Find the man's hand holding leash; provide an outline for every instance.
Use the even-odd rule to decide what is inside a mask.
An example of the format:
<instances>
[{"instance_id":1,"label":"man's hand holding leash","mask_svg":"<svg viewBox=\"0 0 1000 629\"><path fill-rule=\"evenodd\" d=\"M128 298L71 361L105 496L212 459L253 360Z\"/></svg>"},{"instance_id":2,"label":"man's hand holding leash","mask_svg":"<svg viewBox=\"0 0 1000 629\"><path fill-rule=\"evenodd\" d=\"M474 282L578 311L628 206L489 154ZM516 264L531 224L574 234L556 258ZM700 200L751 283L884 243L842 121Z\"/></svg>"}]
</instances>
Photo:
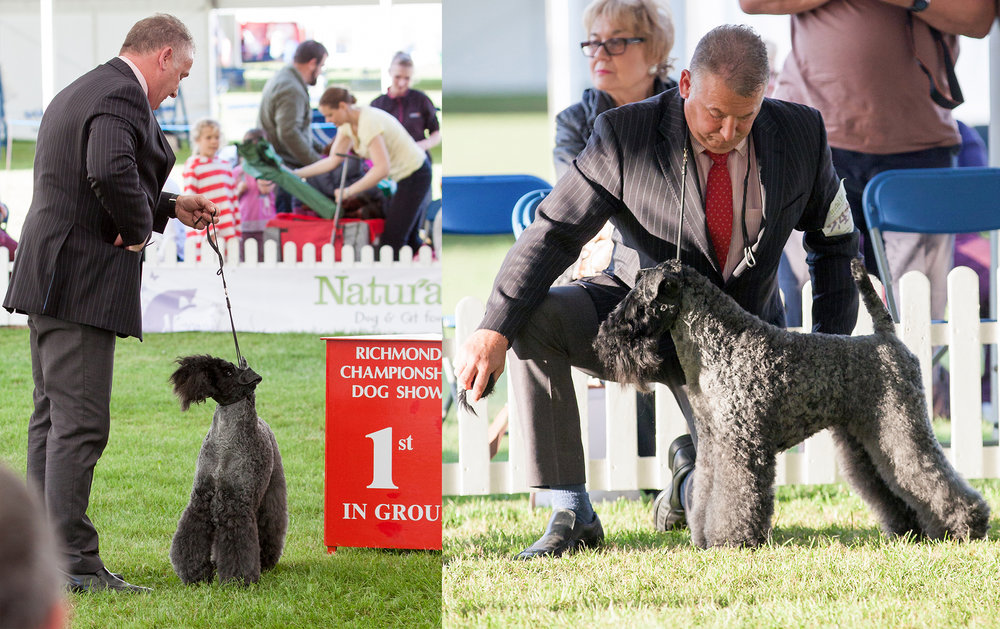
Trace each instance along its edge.
<instances>
[{"instance_id":1,"label":"man's hand holding leash","mask_svg":"<svg viewBox=\"0 0 1000 629\"><path fill-rule=\"evenodd\" d=\"M183 224L196 229L208 228L209 224L218 223L218 209L216 205L203 195L179 195L175 201L175 215Z\"/></svg>"},{"instance_id":2,"label":"man's hand holding leash","mask_svg":"<svg viewBox=\"0 0 1000 629\"><path fill-rule=\"evenodd\" d=\"M480 329L473 333L461 348L455 362L455 370L456 380L459 388L468 391L473 402L478 401L483 395L491 379L494 383L504 371L506 350L509 344L507 338L494 330Z\"/></svg>"}]
</instances>

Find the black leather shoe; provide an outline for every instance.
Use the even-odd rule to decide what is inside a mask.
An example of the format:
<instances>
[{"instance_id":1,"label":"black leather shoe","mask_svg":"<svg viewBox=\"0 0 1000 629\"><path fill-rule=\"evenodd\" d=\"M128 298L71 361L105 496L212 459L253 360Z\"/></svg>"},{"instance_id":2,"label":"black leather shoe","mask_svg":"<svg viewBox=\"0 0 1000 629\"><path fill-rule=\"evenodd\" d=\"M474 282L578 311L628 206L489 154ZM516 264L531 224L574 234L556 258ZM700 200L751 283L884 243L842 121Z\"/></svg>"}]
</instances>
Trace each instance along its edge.
<instances>
[{"instance_id":1,"label":"black leather shoe","mask_svg":"<svg viewBox=\"0 0 1000 629\"><path fill-rule=\"evenodd\" d=\"M669 464L672 474L672 484L660 492L653 504L653 516L655 529L659 531L677 530L683 528L686 524L684 510L680 501L681 485L689 473L695 468L696 452L691 436L686 434L679 437L673 441L668 450Z\"/></svg>"},{"instance_id":2,"label":"black leather shoe","mask_svg":"<svg viewBox=\"0 0 1000 629\"><path fill-rule=\"evenodd\" d=\"M130 584L126 582L117 575L110 572L105 568L101 568L98 572L90 574L67 574L67 586L69 591L77 593L103 591L107 590L140 593L153 591L149 588Z\"/></svg>"},{"instance_id":3,"label":"black leather shoe","mask_svg":"<svg viewBox=\"0 0 1000 629\"><path fill-rule=\"evenodd\" d=\"M543 536L532 545L515 556L514 559L527 560L544 556L558 557L567 552L580 548L592 548L602 544L604 537L604 532L600 521L596 514L593 521L586 525L578 521L574 511L566 509L561 509L554 511Z\"/></svg>"}]
</instances>

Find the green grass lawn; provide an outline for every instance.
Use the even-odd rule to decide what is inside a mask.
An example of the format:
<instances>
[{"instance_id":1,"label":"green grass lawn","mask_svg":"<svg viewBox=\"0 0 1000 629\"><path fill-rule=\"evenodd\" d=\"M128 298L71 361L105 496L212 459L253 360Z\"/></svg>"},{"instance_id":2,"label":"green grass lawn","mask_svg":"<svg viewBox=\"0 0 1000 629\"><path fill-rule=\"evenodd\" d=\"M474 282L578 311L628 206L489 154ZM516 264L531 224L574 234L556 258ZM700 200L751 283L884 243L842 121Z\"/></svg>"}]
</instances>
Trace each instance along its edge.
<instances>
[{"instance_id":1,"label":"green grass lawn","mask_svg":"<svg viewBox=\"0 0 1000 629\"><path fill-rule=\"evenodd\" d=\"M518 111L511 113L475 113L453 112L449 110L441 114L443 143L447 147L443 152L444 175L532 174L552 182L554 178L554 168L552 164L552 150L554 143L554 127L549 121L545 111Z\"/></svg>"},{"instance_id":2,"label":"green grass lawn","mask_svg":"<svg viewBox=\"0 0 1000 629\"><path fill-rule=\"evenodd\" d=\"M101 555L111 570L121 572L133 582L155 588L149 596L72 595L73 627L256 627L436 627L441 623L441 555L437 552L341 548L328 556L323 538L325 347L317 336L306 334L240 334L240 347L250 363L264 378L257 391L257 409L275 432L281 449L288 484L290 524L284 553L277 567L254 586L183 586L169 564L168 549L179 517L190 494L197 454L214 412L213 401L182 413L167 381L178 356L208 352L234 361L232 335L225 333L150 334L142 344L132 339L117 343L110 442L96 469L89 515L101 532ZM0 460L24 475L27 421L31 411L31 382L27 329L0 329Z\"/></svg>"},{"instance_id":3,"label":"green grass lawn","mask_svg":"<svg viewBox=\"0 0 1000 629\"><path fill-rule=\"evenodd\" d=\"M29 169L33 167L35 140L19 140L15 139L12 143L11 152L11 169ZM6 168L7 150L5 144L0 147L0 167Z\"/></svg>"},{"instance_id":4,"label":"green grass lawn","mask_svg":"<svg viewBox=\"0 0 1000 629\"><path fill-rule=\"evenodd\" d=\"M652 527L650 500L620 501L595 505L607 535L605 547L560 558L515 563L510 557L533 542L545 528L550 509L530 510L525 496L445 498L443 627L964 627L995 627L1000 617L1000 547L995 517L987 540L971 542L917 542L882 537L864 503L843 485L778 488L772 541L758 550L693 549L688 532L657 533ZM1000 502L1000 481L974 482L995 508Z\"/></svg>"},{"instance_id":5,"label":"green grass lawn","mask_svg":"<svg viewBox=\"0 0 1000 629\"><path fill-rule=\"evenodd\" d=\"M520 111L525 107L538 105L519 101L511 107L516 113L468 113L464 111L449 113L443 122L443 172L445 176L503 174L531 174L552 182L554 178L551 154L554 132L544 111ZM445 234L443 244L443 312L447 315L454 314L454 307L462 297L473 296L485 302L503 258L514 241L513 234L497 235L469 235Z\"/></svg>"}]
</instances>

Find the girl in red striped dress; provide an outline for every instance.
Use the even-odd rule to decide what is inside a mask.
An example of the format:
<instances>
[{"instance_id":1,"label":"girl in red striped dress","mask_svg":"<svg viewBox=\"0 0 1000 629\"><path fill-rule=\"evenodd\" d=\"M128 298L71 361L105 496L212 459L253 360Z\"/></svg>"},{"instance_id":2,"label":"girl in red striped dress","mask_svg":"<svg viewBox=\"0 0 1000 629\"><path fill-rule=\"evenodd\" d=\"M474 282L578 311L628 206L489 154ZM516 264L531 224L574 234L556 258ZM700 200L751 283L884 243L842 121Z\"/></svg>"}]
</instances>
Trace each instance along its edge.
<instances>
[{"instance_id":1,"label":"girl in red striped dress","mask_svg":"<svg viewBox=\"0 0 1000 629\"><path fill-rule=\"evenodd\" d=\"M183 181L184 193L203 194L216 204L219 211L219 221L212 230L212 237L218 236L220 248L225 252L225 243L234 238L239 242L241 236L240 219L232 167L229 163L217 157L220 144L221 128L217 121L208 119L197 121L192 131L193 139L196 151L186 162L183 171ZM195 239L197 256L200 261L201 246L207 236L207 229L196 230L190 229L187 234L188 239Z\"/></svg>"}]
</instances>

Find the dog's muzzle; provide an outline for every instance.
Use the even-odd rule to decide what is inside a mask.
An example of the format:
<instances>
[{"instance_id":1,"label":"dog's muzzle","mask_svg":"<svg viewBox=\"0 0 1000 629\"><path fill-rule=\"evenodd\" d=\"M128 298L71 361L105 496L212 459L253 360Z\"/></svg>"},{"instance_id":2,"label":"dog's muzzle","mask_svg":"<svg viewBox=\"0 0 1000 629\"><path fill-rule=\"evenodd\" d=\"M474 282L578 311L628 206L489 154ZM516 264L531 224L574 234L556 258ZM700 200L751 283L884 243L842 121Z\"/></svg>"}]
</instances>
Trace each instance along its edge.
<instances>
[{"instance_id":1,"label":"dog's muzzle","mask_svg":"<svg viewBox=\"0 0 1000 629\"><path fill-rule=\"evenodd\" d=\"M255 386L262 381L262 377L254 371L248 367L241 371L238 377L238 381L241 385L250 386Z\"/></svg>"}]
</instances>

